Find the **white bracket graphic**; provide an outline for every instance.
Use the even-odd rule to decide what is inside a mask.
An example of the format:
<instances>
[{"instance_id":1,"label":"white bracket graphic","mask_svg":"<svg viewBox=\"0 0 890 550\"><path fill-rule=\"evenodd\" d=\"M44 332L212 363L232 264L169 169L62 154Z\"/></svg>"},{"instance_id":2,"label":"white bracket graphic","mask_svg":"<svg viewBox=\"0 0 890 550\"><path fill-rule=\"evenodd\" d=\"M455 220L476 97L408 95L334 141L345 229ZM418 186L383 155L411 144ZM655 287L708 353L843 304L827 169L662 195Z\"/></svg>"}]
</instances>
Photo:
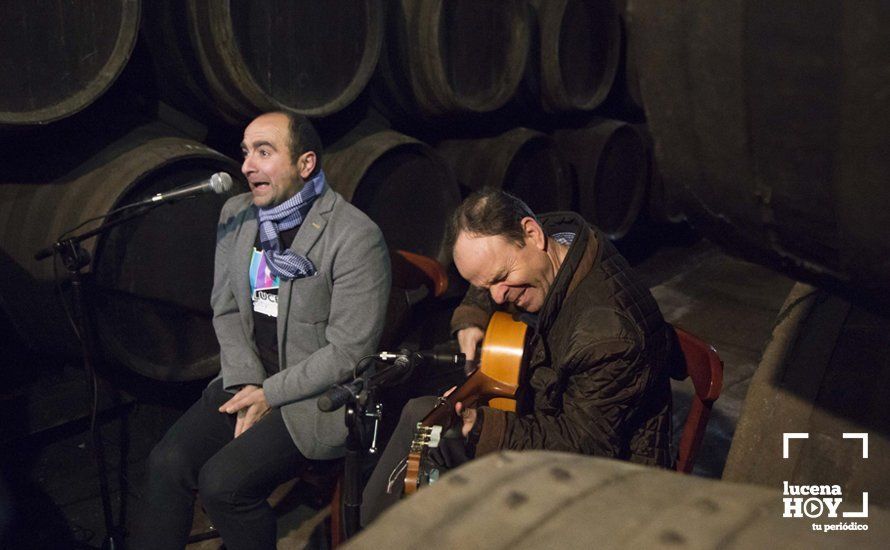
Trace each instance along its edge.
<instances>
[{"instance_id":1,"label":"white bracket graphic","mask_svg":"<svg viewBox=\"0 0 890 550\"><path fill-rule=\"evenodd\" d=\"M789 439L808 439L809 434L805 432L801 433L796 433L793 432L789 433L783 433L783 459L789 459Z\"/></svg>"},{"instance_id":2,"label":"white bracket graphic","mask_svg":"<svg viewBox=\"0 0 890 550\"><path fill-rule=\"evenodd\" d=\"M844 432L842 437L845 439L862 439L862 458L867 460L868 456L868 433L848 433ZM861 517L859 516L853 516L856 517Z\"/></svg>"},{"instance_id":3,"label":"white bracket graphic","mask_svg":"<svg viewBox=\"0 0 890 550\"><path fill-rule=\"evenodd\" d=\"M862 510L859 512L843 512L843 517L868 517L868 492L862 492Z\"/></svg>"}]
</instances>

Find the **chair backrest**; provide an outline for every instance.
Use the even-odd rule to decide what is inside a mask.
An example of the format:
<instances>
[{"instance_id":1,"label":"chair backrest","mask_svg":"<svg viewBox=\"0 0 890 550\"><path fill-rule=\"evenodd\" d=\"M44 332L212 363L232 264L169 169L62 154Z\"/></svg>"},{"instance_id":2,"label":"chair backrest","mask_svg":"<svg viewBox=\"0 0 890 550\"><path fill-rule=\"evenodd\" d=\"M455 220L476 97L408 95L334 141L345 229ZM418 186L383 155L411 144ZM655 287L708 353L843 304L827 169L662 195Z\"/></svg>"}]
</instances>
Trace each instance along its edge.
<instances>
[{"instance_id":1,"label":"chair backrest","mask_svg":"<svg viewBox=\"0 0 890 550\"><path fill-rule=\"evenodd\" d=\"M436 259L402 250L397 250L390 253L393 284L393 288L410 289L425 286L431 295L438 297L445 293L449 284L447 272L444 266Z\"/></svg>"},{"instance_id":2,"label":"chair backrest","mask_svg":"<svg viewBox=\"0 0 890 550\"><path fill-rule=\"evenodd\" d=\"M388 302L384 327L379 343L380 349L388 349L400 343L407 337L408 323L415 305L430 296L439 297L446 292L449 282L446 270L436 259L402 250L389 250L392 278L392 284Z\"/></svg>"},{"instance_id":3,"label":"chair backrest","mask_svg":"<svg viewBox=\"0 0 890 550\"><path fill-rule=\"evenodd\" d=\"M722 389L723 371L723 363L714 348L699 338L678 327L674 327L685 364L685 372L691 379L695 390L687 417L682 430L675 470L685 473L691 472L706 429L713 403L719 396Z\"/></svg>"}]
</instances>

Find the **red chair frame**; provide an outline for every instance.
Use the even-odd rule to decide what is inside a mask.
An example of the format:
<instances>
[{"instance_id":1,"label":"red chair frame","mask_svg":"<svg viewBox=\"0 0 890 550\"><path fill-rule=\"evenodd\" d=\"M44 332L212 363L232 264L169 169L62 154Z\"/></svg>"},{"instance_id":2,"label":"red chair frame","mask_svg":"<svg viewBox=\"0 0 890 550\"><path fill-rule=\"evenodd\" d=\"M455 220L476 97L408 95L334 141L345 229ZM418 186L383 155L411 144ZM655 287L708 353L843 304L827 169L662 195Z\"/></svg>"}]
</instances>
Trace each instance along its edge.
<instances>
[{"instance_id":1,"label":"red chair frame","mask_svg":"<svg viewBox=\"0 0 890 550\"><path fill-rule=\"evenodd\" d=\"M685 363L685 374L691 378L695 390L688 415L682 430L676 463L676 471L686 473L692 471L709 420L712 407L722 391L723 373L724 365L714 347L692 334L678 327L674 326Z\"/></svg>"}]
</instances>

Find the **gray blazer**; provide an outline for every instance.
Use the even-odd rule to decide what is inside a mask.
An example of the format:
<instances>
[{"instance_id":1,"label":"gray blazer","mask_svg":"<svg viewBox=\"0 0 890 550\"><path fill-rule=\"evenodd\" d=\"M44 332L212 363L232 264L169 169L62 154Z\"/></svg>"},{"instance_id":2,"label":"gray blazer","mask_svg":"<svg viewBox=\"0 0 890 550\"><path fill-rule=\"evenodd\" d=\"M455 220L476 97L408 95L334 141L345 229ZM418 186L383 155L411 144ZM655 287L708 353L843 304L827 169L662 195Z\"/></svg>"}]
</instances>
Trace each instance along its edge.
<instances>
[{"instance_id":1,"label":"gray blazer","mask_svg":"<svg viewBox=\"0 0 890 550\"><path fill-rule=\"evenodd\" d=\"M286 425L299 451L309 459L328 459L343 456L346 433L343 409L329 413L321 413L316 406L317 397L350 371L361 356L375 352L382 331L391 282L389 258L381 231L368 217L327 186L317 198L292 243L291 250L310 259L318 271L312 277L280 282L277 327L281 371L267 378L253 336L254 326L248 274L250 261L258 230L257 215L249 192L229 199L223 207L217 232L214 281L211 299L214 329L220 344L221 375L225 390L233 392L243 384L261 385L271 407L280 407Z\"/></svg>"}]
</instances>

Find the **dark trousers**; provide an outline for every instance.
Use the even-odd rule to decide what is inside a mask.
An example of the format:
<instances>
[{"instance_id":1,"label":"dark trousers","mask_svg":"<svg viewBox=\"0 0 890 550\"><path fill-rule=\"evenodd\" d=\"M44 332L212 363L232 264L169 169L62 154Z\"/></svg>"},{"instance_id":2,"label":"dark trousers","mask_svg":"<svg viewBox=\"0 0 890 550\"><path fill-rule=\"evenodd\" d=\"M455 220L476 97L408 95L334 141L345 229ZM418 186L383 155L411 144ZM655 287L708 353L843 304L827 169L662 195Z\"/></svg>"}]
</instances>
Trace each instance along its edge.
<instances>
[{"instance_id":1,"label":"dark trousers","mask_svg":"<svg viewBox=\"0 0 890 550\"><path fill-rule=\"evenodd\" d=\"M134 549L182 549L185 545L191 528L195 495L199 492L205 509L229 550L252 548L276 548L276 518L265 500L277 485L295 476L307 459L299 452L285 426L279 409L274 408L256 424L234 439L235 416L218 412L218 408L233 396L223 390L221 379L207 387L200 398L169 430L151 452L148 463L147 480L129 546Z\"/></svg>"}]
</instances>

